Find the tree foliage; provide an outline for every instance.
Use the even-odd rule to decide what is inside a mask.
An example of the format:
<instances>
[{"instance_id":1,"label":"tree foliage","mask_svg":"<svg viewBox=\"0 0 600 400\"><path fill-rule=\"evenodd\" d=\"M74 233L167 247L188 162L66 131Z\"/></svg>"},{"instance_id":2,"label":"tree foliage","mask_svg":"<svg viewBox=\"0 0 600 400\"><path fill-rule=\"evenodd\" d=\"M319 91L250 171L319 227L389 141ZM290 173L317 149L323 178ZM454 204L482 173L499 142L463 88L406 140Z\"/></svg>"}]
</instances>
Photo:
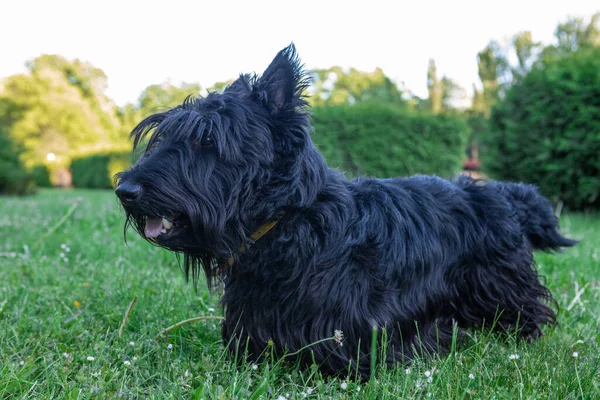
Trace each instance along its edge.
<instances>
[{"instance_id":1,"label":"tree foliage","mask_svg":"<svg viewBox=\"0 0 600 400\"><path fill-rule=\"evenodd\" d=\"M492 176L503 179L524 181L539 184L545 194L556 200L561 200L573 208L600 207L600 120L597 115L600 108L600 47L583 47L576 51L540 63L519 82L514 84L504 99L493 109L491 121L492 130L485 140L485 167Z\"/></svg>"},{"instance_id":2,"label":"tree foliage","mask_svg":"<svg viewBox=\"0 0 600 400\"><path fill-rule=\"evenodd\" d=\"M438 114L442 111L443 101L443 89L442 84L437 75L437 70L434 59L430 59L429 62L427 74L427 85L429 96L429 101L431 112L434 114Z\"/></svg>"},{"instance_id":3,"label":"tree foliage","mask_svg":"<svg viewBox=\"0 0 600 400\"><path fill-rule=\"evenodd\" d=\"M156 112L165 110L173 107L181 103L187 97L191 95L198 95L201 90L200 84L182 82L179 86L168 81L161 84L154 84L147 87L140 95L136 104L128 104L122 107L117 110L117 117L120 122L120 128L121 136L126 138L134 127L144 118Z\"/></svg>"},{"instance_id":4,"label":"tree foliage","mask_svg":"<svg viewBox=\"0 0 600 400\"><path fill-rule=\"evenodd\" d=\"M466 98L466 91L452 79L446 76L439 78L436 65L435 60L431 59L429 61L427 75L427 85L429 97L425 100L420 102L418 109L422 109L427 110L434 114L453 112L460 109L461 104Z\"/></svg>"},{"instance_id":5,"label":"tree foliage","mask_svg":"<svg viewBox=\"0 0 600 400\"><path fill-rule=\"evenodd\" d=\"M236 80L234 79L230 79L228 80L214 83L214 84L206 90L209 92L215 92L222 93L225 89L228 86Z\"/></svg>"},{"instance_id":6,"label":"tree foliage","mask_svg":"<svg viewBox=\"0 0 600 400\"><path fill-rule=\"evenodd\" d=\"M472 158L477 158L477 150L482 139L489 134L489 118L492 107L504 98L506 93L513 85L517 85L538 65L569 54L581 48L592 48L600 45L600 12L590 18L589 22L581 18L571 18L558 25L555 31L556 44L542 47L541 43L534 41L531 32L524 31L517 34L503 46L498 41L492 41L477 55L479 77L481 81L481 89L473 86L472 108L468 111L469 123L472 129L472 136L469 142L468 151Z\"/></svg>"},{"instance_id":7,"label":"tree foliage","mask_svg":"<svg viewBox=\"0 0 600 400\"><path fill-rule=\"evenodd\" d=\"M600 12L593 15L588 23L582 18L572 18L558 25L555 31L555 35L558 41L556 48L565 52L575 51L581 48L588 47L593 47L600 46Z\"/></svg>"},{"instance_id":8,"label":"tree foliage","mask_svg":"<svg viewBox=\"0 0 600 400\"><path fill-rule=\"evenodd\" d=\"M185 98L191 95L198 95L201 89L200 85L193 83L183 83L179 86L172 83L167 82L160 84L150 85L143 91L138 100L138 108L143 118L158 111L163 111L182 103Z\"/></svg>"},{"instance_id":9,"label":"tree foliage","mask_svg":"<svg viewBox=\"0 0 600 400\"><path fill-rule=\"evenodd\" d=\"M385 75L382 69L377 68L372 72L365 72L352 68L346 70L337 66L326 69L313 70L310 103L315 106L332 105L351 104L371 101L392 103L405 106L406 102L403 97L403 93L391 79Z\"/></svg>"},{"instance_id":10,"label":"tree foliage","mask_svg":"<svg viewBox=\"0 0 600 400\"><path fill-rule=\"evenodd\" d=\"M113 103L103 94L106 87L106 77L101 70L78 60L70 61L60 56L52 55L43 55L27 63L28 72L6 78L0 91L0 98L10 99L10 106L0 108L0 122L9 127L12 138L24 146L23 159L27 166L43 163L48 153L56 154L57 160L68 164L68 160L77 152L109 145L116 140L118 122L115 117Z\"/></svg>"}]
</instances>

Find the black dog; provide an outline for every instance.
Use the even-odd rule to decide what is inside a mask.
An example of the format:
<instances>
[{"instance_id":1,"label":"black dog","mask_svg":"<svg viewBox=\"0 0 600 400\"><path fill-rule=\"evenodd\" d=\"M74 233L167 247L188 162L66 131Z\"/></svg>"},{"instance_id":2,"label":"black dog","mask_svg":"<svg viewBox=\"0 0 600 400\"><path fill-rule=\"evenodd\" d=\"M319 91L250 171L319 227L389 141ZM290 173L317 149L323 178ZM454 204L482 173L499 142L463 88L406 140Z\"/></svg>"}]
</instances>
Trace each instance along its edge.
<instances>
[{"instance_id":1,"label":"black dog","mask_svg":"<svg viewBox=\"0 0 600 400\"><path fill-rule=\"evenodd\" d=\"M225 284L223 339L229 348L259 360L266 349L305 363L316 362L326 373L356 372L368 378L373 328L387 332L387 363L405 362L415 354L444 350L455 330L488 326L500 331L517 331L523 337L533 339L541 334L540 325L556 322L554 311L544 303L554 301L535 270L532 250L554 250L576 243L560 235L550 202L529 185L459 178L454 182L423 176L400 179L349 179L329 167L310 139L311 127L303 93L309 83L292 46L281 51L261 76L242 75L221 94L211 93L204 98L190 98L173 109L147 117L133 130L134 149L144 143L144 155L132 168L119 174L116 192L126 212L128 221L149 241L184 255L186 275L196 280L202 267L211 286L218 278Z\"/></svg>"}]
</instances>

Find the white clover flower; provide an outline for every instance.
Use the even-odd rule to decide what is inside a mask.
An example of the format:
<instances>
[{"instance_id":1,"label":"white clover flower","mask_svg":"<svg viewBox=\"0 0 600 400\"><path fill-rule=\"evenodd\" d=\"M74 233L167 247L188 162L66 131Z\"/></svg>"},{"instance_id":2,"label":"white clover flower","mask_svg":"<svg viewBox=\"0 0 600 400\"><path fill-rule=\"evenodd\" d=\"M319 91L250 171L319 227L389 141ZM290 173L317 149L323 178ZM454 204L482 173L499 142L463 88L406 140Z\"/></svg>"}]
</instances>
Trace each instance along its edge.
<instances>
[{"instance_id":1,"label":"white clover flower","mask_svg":"<svg viewBox=\"0 0 600 400\"><path fill-rule=\"evenodd\" d=\"M210 307L209 309L208 307L208 312L213 313L215 312L215 308Z\"/></svg>"},{"instance_id":2,"label":"white clover flower","mask_svg":"<svg viewBox=\"0 0 600 400\"><path fill-rule=\"evenodd\" d=\"M342 390L347 390L348 386L349 385L345 382L342 382L340 386Z\"/></svg>"},{"instance_id":3,"label":"white clover flower","mask_svg":"<svg viewBox=\"0 0 600 400\"><path fill-rule=\"evenodd\" d=\"M405 374L407 374L407 375L411 373L411 372L410 368L406 368L405 370Z\"/></svg>"},{"instance_id":4,"label":"white clover flower","mask_svg":"<svg viewBox=\"0 0 600 400\"><path fill-rule=\"evenodd\" d=\"M287 398L282 395L279 395L277 399L278 400L288 400Z\"/></svg>"},{"instance_id":5,"label":"white clover flower","mask_svg":"<svg viewBox=\"0 0 600 400\"><path fill-rule=\"evenodd\" d=\"M474 380L475 378L474 373L473 375L472 373L468 375L469 379Z\"/></svg>"},{"instance_id":6,"label":"white clover flower","mask_svg":"<svg viewBox=\"0 0 600 400\"><path fill-rule=\"evenodd\" d=\"M88 356L87 359L87 361L91 361L90 362L95 360L95 357L91 356Z\"/></svg>"},{"instance_id":7,"label":"white clover flower","mask_svg":"<svg viewBox=\"0 0 600 400\"><path fill-rule=\"evenodd\" d=\"M63 355L65 358L69 358L71 356L66 352L64 352Z\"/></svg>"},{"instance_id":8,"label":"white clover flower","mask_svg":"<svg viewBox=\"0 0 600 400\"><path fill-rule=\"evenodd\" d=\"M136 344L132 341L130 341L129 344L130 346L134 346Z\"/></svg>"},{"instance_id":9,"label":"white clover flower","mask_svg":"<svg viewBox=\"0 0 600 400\"><path fill-rule=\"evenodd\" d=\"M577 353L576 351L572 353L572 357L577 358L579 356L578 351Z\"/></svg>"},{"instance_id":10,"label":"white clover flower","mask_svg":"<svg viewBox=\"0 0 600 400\"><path fill-rule=\"evenodd\" d=\"M312 388L307 388L306 392L307 392L308 395L312 394L313 390Z\"/></svg>"},{"instance_id":11,"label":"white clover flower","mask_svg":"<svg viewBox=\"0 0 600 400\"><path fill-rule=\"evenodd\" d=\"M124 363L124 365L129 366L131 365L131 362L127 360L125 360Z\"/></svg>"},{"instance_id":12,"label":"white clover flower","mask_svg":"<svg viewBox=\"0 0 600 400\"><path fill-rule=\"evenodd\" d=\"M431 372L428 370L426 370L424 374L426 377L431 377Z\"/></svg>"},{"instance_id":13,"label":"white clover flower","mask_svg":"<svg viewBox=\"0 0 600 400\"><path fill-rule=\"evenodd\" d=\"M520 358L521 357L517 354L510 354L508 358L510 359L508 360L515 360Z\"/></svg>"},{"instance_id":14,"label":"white clover flower","mask_svg":"<svg viewBox=\"0 0 600 400\"><path fill-rule=\"evenodd\" d=\"M173 345L169 343L167 346L167 349L171 350L173 347Z\"/></svg>"},{"instance_id":15,"label":"white clover flower","mask_svg":"<svg viewBox=\"0 0 600 400\"><path fill-rule=\"evenodd\" d=\"M344 335L342 330L334 330L334 338L337 343L341 346L343 346L342 340L343 341L344 339Z\"/></svg>"},{"instance_id":16,"label":"white clover flower","mask_svg":"<svg viewBox=\"0 0 600 400\"><path fill-rule=\"evenodd\" d=\"M257 371L259 367L257 366L259 365L254 364L253 366L252 364L252 369L256 371L256 369Z\"/></svg>"}]
</instances>

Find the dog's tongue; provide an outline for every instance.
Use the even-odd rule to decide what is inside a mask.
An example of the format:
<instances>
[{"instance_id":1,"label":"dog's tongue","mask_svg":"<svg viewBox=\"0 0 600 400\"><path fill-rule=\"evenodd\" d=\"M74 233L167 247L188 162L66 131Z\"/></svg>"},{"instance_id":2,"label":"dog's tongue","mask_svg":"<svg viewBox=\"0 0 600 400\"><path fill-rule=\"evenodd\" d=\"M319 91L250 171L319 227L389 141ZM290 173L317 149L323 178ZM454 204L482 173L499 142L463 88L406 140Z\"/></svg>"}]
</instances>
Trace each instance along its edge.
<instances>
[{"instance_id":1,"label":"dog's tongue","mask_svg":"<svg viewBox=\"0 0 600 400\"><path fill-rule=\"evenodd\" d=\"M144 232L146 238L155 238L160 235L163 228L162 218L158 217L151 217L147 216L146 219L145 231Z\"/></svg>"}]
</instances>

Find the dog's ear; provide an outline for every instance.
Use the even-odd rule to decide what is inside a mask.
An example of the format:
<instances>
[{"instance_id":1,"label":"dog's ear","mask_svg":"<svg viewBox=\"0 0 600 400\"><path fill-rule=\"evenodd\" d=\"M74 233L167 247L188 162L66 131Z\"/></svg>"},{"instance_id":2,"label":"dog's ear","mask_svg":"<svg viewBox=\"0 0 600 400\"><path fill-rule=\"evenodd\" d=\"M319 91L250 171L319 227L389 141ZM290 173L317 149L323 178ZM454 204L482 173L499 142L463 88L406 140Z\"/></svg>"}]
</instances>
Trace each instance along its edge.
<instances>
[{"instance_id":1,"label":"dog's ear","mask_svg":"<svg viewBox=\"0 0 600 400\"><path fill-rule=\"evenodd\" d=\"M254 88L259 98L274 116L284 110L293 110L295 107L304 105L303 92L309 84L309 80L297 55L294 44L292 44L278 53L259 79L257 80Z\"/></svg>"}]
</instances>

